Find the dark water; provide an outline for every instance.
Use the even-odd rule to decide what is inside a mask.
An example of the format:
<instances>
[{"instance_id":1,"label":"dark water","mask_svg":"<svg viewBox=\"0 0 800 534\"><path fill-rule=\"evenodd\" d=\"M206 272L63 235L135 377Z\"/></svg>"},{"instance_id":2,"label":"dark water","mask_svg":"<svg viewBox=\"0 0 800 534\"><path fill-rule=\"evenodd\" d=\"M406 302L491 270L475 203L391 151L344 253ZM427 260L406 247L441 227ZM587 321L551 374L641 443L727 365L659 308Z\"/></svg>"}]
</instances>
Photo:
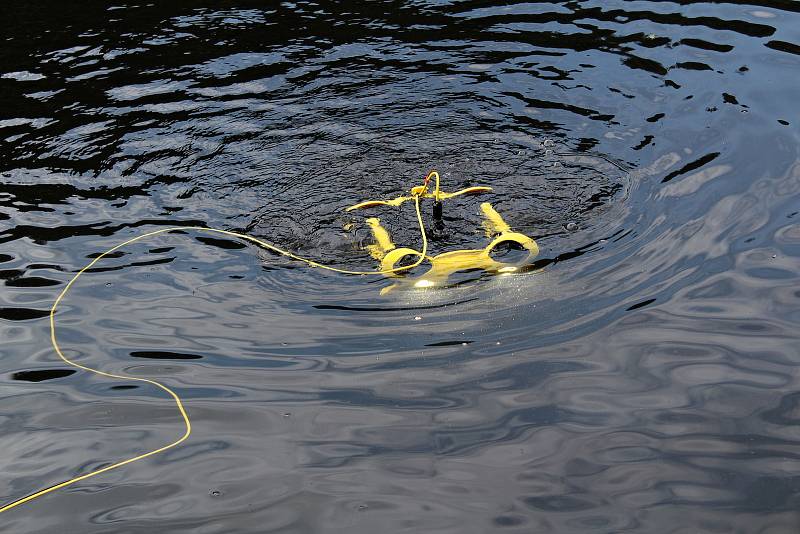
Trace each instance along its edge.
<instances>
[{"instance_id":1,"label":"dark water","mask_svg":"<svg viewBox=\"0 0 800 534\"><path fill-rule=\"evenodd\" d=\"M684 2L569 2L549 4L438 1L293 3L171 2L107 5L96 2L2 2L0 13L0 315L2 502L164 444L180 434L180 419L161 390L75 372L58 359L49 345L46 312L72 273L114 243L165 225L201 224L251 233L326 263L352 268L375 267L360 247L371 242L362 217L341 210L362 199L394 196L436 167L448 189L481 184L496 188L491 200L514 228L534 236L542 249L539 274L465 280L448 290L377 295L389 281L330 274L231 242L168 234L131 247L79 282L57 316L66 354L107 371L160 379L185 397L195 433L177 449L43 497L0 516L1 532L121 533L546 532L571 533L792 533L800 531L800 144L800 4L793 2ZM432 243L433 252L483 245L475 199L449 204L445 235ZM411 211L381 213L398 243L417 243Z\"/></svg>"}]
</instances>

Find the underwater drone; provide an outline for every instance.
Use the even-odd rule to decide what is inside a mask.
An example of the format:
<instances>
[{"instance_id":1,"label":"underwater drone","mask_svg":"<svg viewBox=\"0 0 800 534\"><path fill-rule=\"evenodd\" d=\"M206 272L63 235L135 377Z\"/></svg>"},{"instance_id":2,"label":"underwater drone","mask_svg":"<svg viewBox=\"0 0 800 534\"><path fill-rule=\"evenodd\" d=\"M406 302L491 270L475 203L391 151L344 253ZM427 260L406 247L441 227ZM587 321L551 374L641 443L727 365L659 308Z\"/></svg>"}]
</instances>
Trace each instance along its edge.
<instances>
[{"instance_id":1,"label":"underwater drone","mask_svg":"<svg viewBox=\"0 0 800 534\"><path fill-rule=\"evenodd\" d=\"M146 383L161 389L171 397L183 422L183 433L170 443L49 486L0 506L1 513L65 487L158 454L178 446L190 437L192 428L189 416L179 395L169 387L154 379L112 373L88 366L68 358L61 349L57 336L56 319L58 308L73 286L83 274L93 272L92 268L104 258L113 257L115 252L136 242L161 234L179 232L185 235L189 232L223 235L250 242L260 247L317 268L349 275L376 275L391 277L396 282L382 290L381 295L398 287L415 288L443 287L450 276L459 271L481 270L501 275L525 272L530 269L539 249L532 237L511 230L509 226L488 202L481 203L481 213L484 219L483 225L489 242L484 249L455 250L432 256L427 255L428 241L420 209L420 200L433 198L433 219L441 222L444 201L455 197L490 192L490 187L476 186L449 193L440 190L438 172L432 171L426 177L423 184L412 188L407 196L399 196L390 200L372 200L349 206L348 211L384 206L398 207L410 201L414 206L422 243L421 250L396 246L378 218L373 217L366 219L375 242L367 247L372 256L380 262L378 271L356 271L325 265L298 255L255 237L242 233L199 226L179 226L162 228L131 237L101 253L92 255L92 260L74 274L55 299L49 314L51 344L58 357L70 366L108 378L130 382ZM502 243L526 251L525 257L519 262L499 262L490 255ZM402 276L424 262L429 262L431 266L425 273L415 276ZM432 178L436 181L433 192L428 191Z\"/></svg>"},{"instance_id":2,"label":"underwater drone","mask_svg":"<svg viewBox=\"0 0 800 534\"><path fill-rule=\"evenodd\" d=\"M531 264L539 252L539 247L531 237L512 230L489 202L483 202L480 207L487 238L492 239L485 248L456 250L432 256L408 247L398 247L394 244L388 231L382 226L379 217L370 217L366 221L371 230L375 243L367 247L371 255L380 262L380 270L398 281L380 290L382 295L398 288L429 288L443 286L451 276L457 272L473 270L481 270L494 274L509 274L514 273ZM409 196L399 196L390 200L370 200L348 207L346 212L380 206L398 207L406 202L426 198L434 198L433 213L434 219L441 219L443 211L442 201L460 196L480 194L493 191L489 186L474 186L451 193L440 191L438 171L431 171L422 185L411 188ZM518 262L501 262L494 259L491 254L499 245L507 245L523 249L528 253ZM409 277L397 269L403 260L414 257L431 264L429 270L417 276ZM435 188L431 194L428 189L431 178L435 178Z\"/></svg>"}]
</instances>

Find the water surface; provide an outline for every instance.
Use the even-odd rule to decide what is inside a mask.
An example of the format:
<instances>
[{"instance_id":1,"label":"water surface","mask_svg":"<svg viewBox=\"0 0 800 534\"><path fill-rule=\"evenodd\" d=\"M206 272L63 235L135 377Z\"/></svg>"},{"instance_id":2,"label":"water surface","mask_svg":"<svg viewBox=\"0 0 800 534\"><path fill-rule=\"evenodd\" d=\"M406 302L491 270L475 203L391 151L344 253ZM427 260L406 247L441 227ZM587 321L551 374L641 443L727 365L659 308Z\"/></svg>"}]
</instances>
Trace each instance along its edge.
<instances>
[{"instance_id":1,"label":"water surface","mask_svg":"<svg viewBox=\"0 0 800 534\"><path fill-rule=\"evenodd\" d=\"M398 195L436 167L448 189L490 184L491 197L451 201L431 252L484 245L477 209L489 199L515 229L535 237L541 248L537 274L501 277L466 275L446 290L378 295L389 280L331 274L228 240L173 234L134 244L79 281L57 315L66 355L106 371L161 380L183 396L195 428L189 442L164 454L75 485L3 514L1 532L125 533L490 532L793 533L800 529L800 310L799 5L766 0L747 2L526 2L426 1L347 3L174 2L129 4L5 3L0 8L0 380L0 459L4 502L166 443L180 435L180 418L159 389L73 371L50 349L47 312L59 290L94 255L141 232L188 223L246 232L330 265L360 269L375 267L362 248L371 241L362 215L342 212L352 202ZM399 244L419 244L409 205L379 214Z\"/></svg>"}]
</instances>

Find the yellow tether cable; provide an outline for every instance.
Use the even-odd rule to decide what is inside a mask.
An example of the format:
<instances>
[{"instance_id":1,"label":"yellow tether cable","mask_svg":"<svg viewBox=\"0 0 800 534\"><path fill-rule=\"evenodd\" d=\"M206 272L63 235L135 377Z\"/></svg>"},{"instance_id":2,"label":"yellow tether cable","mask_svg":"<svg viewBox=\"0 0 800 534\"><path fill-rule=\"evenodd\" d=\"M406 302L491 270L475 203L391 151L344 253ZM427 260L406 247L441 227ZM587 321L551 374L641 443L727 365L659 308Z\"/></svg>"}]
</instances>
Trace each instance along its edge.
<instances>
[{"instance_id":1,"label":"yellow tether cable","mask_svg":"<svg viewBox=\"0 0 800 534\"><path fill-rule=\"evenodd\" d=\"M422 249L416 261L411 264L387 270L369 271L356 271L327 266L302 257L259 239L248 235L231 231L197 226L182 226L165 228L145 233L125 241L101 253L74 275L57 297L50 310L49 318L51 343L58 356L67 364L98 375L118 379L148 383L165 391L173 398L185 424L184 434L174 442L156 449L67 480L1 506L0 513L4 512L52 492L78 482L163 452L178 445L187 439L191 433L191 422L182 402L177 393L167 386L155 380L140 377L120 375L103 371L86 366L71 360L64 355L57 341L55 325L55 315L58 307L78 278L102 259L112 253L135 242L163 233L184 230L221 234L249 241L279 254L305 263L311 266L339 273L351 275L387 275L414 268L422 263L426 256L428 243L420 208L420 194L414 196L416 216L420 231L422 243ZM428 178L423 189L423 194L427 187Z\"/></svg>"}]
</instances>

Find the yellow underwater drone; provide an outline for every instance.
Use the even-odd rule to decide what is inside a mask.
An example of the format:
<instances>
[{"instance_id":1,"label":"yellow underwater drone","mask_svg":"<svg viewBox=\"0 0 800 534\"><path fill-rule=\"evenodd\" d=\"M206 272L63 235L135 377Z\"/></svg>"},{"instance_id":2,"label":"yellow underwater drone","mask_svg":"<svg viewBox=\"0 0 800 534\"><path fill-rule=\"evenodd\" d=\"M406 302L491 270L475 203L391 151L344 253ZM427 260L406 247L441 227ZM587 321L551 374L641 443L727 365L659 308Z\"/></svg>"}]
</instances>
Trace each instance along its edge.
<instances>
[{"instance_id":1,"label":"yellow underwater drone","mask_svg":"<svg viewBox=\"0 0 800 534\"><path fill-rule=\"evenodd\" d=\"M451 275L459 271L481 270L497 274L508 274L513 273L530 264L540 251L536 242L529 236L513 231L488 201L480 205L486 237L492 240L485 248L457 250L432 256L408 247L397 247L393 242L389 233L382 225L378 217L370 217L366 221L371 230L375 243L366 247L371 255L380 262L380 270L390 277L398 279L396 283L381 290L382 295L397 288L429 288L446 284ZM492 188L484 186L474 186L451 193L440 191L439 173L433 170L425 179L423 185L411 188L409 196L399 196L390 200L370 200L348 207L347 211L383 206L398 207L408 201L418 202L422 198L434 198L434 218L441 219L443 201L454 197L491 192ZM523 248L528 253L522 260L512 263L498 262L490 254L501 243ZM432 266L422 275L410 277L397 267L405 258L417 258L416 265L427 260ZM435 178L435 190L429 193L430 181Z\"/></svg>"},{"instance_id":2,"label":"yellow underwater drone","mask_svg":"<svg viewBox=\"0 0 800 534\"><path fill-rule=\"evenodd\" d=\"M156 380L137 376L130 376L108 372L85 365L66 356L62 350L57 337L56 318L61 303L81 276L91 272L95 265L115 252L132 244L162 234L183 233L201 233L221 235L245 241L316 268L349 275L375 275L396 278L396 283L382 290L381 295L400 286L412 288L427 288L444 285L452 274L460 271L479 270L502 274L527 271L538 252L538 246L532 238L512 230L488 202L480 204L487 236L492 241L483 249L456 250L431 257L427 255L428 241L420 208L420 200L432 198L434 202L434 218L441 220L442 201L459 196L489 192L492 188L480 186L467 188L451 193L441 192L439 185L439 174L434 170L426 176L423 184L412 188L409 196L402 196L389 200L368 201L349 207L347 211L382 206L400 206L408 201L412 201L423 247L420 251L407 247L397 248L378 218L367 218L375 243L366 247L380 263L380 269L372 271L359 271L330 266L305 258L255 237L234 231L197 226L181 226L161 228L132 237L98 254L94 254L91 261L75 273L59 293L50 309L49 318L51 344L58 357L68 365L104 377L122 381L146 383L165 391L173 400L183 423L183 432L170 443L126 459L117 461L91 471L51 485L0 506L0 514L58 490L172 449L187 440L193 431L190 418L179 395L169 387ZM499 262L491 257L492 251L503 242L523 248L528 253L522 261L514 263ZM402 275L426 261L431 263L430 269L420 276L400 278ZM429 184L435 177L435 190L429 193ZM410 263L401 264L402 260L409 257L414 258Z\"/></svg>"}]
</instances>

